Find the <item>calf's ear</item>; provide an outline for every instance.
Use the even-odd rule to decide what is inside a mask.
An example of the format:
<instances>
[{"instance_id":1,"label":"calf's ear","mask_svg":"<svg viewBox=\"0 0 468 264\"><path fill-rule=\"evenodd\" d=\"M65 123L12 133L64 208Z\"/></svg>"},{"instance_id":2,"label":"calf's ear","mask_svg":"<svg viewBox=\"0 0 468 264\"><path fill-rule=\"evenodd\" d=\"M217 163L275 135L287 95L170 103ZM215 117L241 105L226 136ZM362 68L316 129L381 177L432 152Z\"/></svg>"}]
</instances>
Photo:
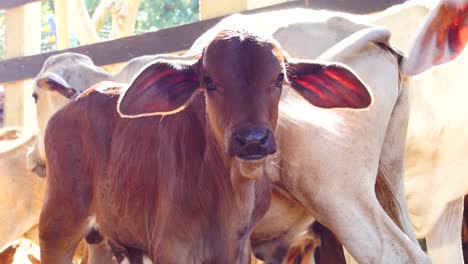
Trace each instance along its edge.
<instances>
[{"instance_id":1,"label":"calf's ear","mask_svg":"<svg viewBox=\"0 0 468 264\"><path fill-rule=\"evenodd\" d=\"M416 75L425 71L434 66L449 62L462 53L468 41L468 0L442 0L428 17L426 21L412 45L408 58L403 61L403 73L408 76Z\"/></svg>"},{"instance_id":2,"label":"calf's ear","mask_svg":"<svg viewBox=\"0 0 468 264\"><path fill-rule=\"evenodd\" d=\"M52 72L45 72L36 78L36 83L37 87L38 87L45 90L53 91L57 92L67 98L71 98L73 96L77 93L75 89L71 88L69 84L59 75Z\"/></svg>"},{"instance_id":3,"label":"calf's ear","mask_svg":"<svg viewBox=\"0 0 468 264\"><path fill-rule=\"evenodd\" d=\"M315 106L322 108L346 108L359 109L368 108L372 103L373 99L371 94L366 86L349 67L338 63L326 64L302 60L287 61L287 77L292 87L310 103Z\"/></svg>"},{"instance_id":4,"label":"calf's ear","mask_svg":"<svg viewBox=\"0 0 468 264\"><path fill-rule=\"evenodd\" d=\"M196 70L197 61L159 60L150 63L142 69L120 96L118 104L118 111L122 117L134 117L160 115L175 113L183 109L199 88L199 82Z\"/></svg>"}]
</instances>

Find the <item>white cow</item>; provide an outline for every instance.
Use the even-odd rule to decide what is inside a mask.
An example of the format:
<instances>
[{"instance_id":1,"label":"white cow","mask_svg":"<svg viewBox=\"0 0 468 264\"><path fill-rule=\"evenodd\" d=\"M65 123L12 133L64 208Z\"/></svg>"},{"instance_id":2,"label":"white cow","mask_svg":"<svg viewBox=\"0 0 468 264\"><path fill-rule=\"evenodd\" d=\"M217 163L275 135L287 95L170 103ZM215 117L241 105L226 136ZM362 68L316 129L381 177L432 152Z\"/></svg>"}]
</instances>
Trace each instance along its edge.
<instances>
[{"instance_id":1,"label":"white cow","mask_svg":"<svg viewBox=\"0 0 468 264\"><path fill-rule=\"evenodd\" d=\"M36 146L42 146L42 138L20 128L5 128L0 131L0 185L3 189L0 193L0 247L6 243L22 237L26 237L39 244L37 227L39 220L39 216L42 206L46 187L46 180L39 177L45 175L45 169L39 155L40 151ZM71 83L80 89L85 89L88 85L105 79L109 76L92 63L88 57L77 54L65 53L49 59L45 64L40 76L48 76L54 80ZM61 107L68 102L65 91L55 92L40 90L36 87L34 95L36 99L40 96L42 100L37 100L38 114L39 136L43 132L50 116ZM85 80L79 80L82 76L86 76ZM82 254L81 250L78 255Z\"/></svg>"},{"instance_id":2,"label":"white cow","mask_svg":"<svg viewBox=\"0 0 468 264\"><path fill-rule=\"evenodd\" d=\"M22 238L8 243L4 246L0 248L0 263L5 264L40 264L40 249L38 245L32 241L27 239Z\"/></svg>"},{"instance_id":3,"label":"white cow","mask_svg":"<svg viewBox=\"0 0 468 264\"><path fill-rule=\"evenodd\" d=\"M2 189L0 193L0 248L10 241L18 238L35 229L37 234L37 226L45 190L45 180L38 177L26 169L26 155L29 149L33 146L35 139L35 135L27 132L21 128L5 128L0 130L0 185ZM36 237L35 242L38 242Z\"/></svg>"},{"instance_id":4,"label":"white cow","mask_svg":"<svg viewBox=\"0 0 468 264\"><path fill-rule=\"evenodd\" d=\"M464 84L468 67L468 53L464 52L460 57L451 63L431 70L407 81L410 94L411 113L408 129L405 166L405 191L411 218L415 232L418 238L426 238L428 253L434 263L463 263L461 243L461 229L463 214L463 198L468 192L468 179L466 175L468 171L468 109L465 105L465 99L468 95L467 90ZM399 32L400 36L392 42L405 51L409 51L408 36L404 35L399 24L409 24L407 19L416 18L422 22L421 16L430 12L430 8L422 4L414 4L410 3L394 8L397 12L390 13L377 19L376 23L384 24L394 32ZM453 38L455 42L466 39L466 33L459 35L451 31L458 25L466 28L468 24L467 12L468 6L468 1L458 1L464 5L464 18L460 18L457 24L449 25L450 21L445 22L445 28L431 28L440 37L447 35ZM430 58L426 51L413 52L420 56L416 61L424 61L424 58ZM436 45L437 38L429 39L425 36L418 40L424 40L431 45ZM443 10L447 16L449 11ZM409 65L413 68L418 65Z\"/></svg>"},{"instance_id":5,"label":"white cow","mask_svg":"<svg viewBox=\"0 0 468 264\"><path fill-rule=\"evenodd\" d=\"M35 98L37 111L36 111L38 126L38 133L36 143L33 148L28 154L28 160L27 165L29 170L34 172L41 176L45 176L45 159L43 138L46 126L49 119L55 112L69 102L71 97L87 88L97 82L108 80L111 75L93 64L91 59L87 56L75 53L65 53L53 56L46 60L41 70L35 79L35 86L33 90L33 97ZM55 84L62 84L60 87Z\"/></svg>"},{"instance_id":6,"label":"white cow","mask_svg":"<svg viewBox=\"0 0 468 264\"><path fill-rule=\"evenodd\" d=\"M75 96L94 84L103 81L111 80L117 82L129 81L133 75L137 73L145 64L154 58L154 56L144 56L140 57L136 60L129 61L121 70L114 74L109 73L96 66L89 57L81 54L68 52L52 56L46 60L41 70L35 78L35 86L33 91L33 95L36 101L38 129L38 134L36 143L28 154L28 160L27 164L29 170L36 173L41 176L45 176L45 163L46 159L44 151L43 137L48 120L55 112L69 102L71 97ZM159 55L163 59L166 55Z\"/></svg>"},{"instance_id":7,"label":"white cow","mask_svg":"<svg viewBox=\"0 0 468 264\"><path fill-rule=\"evenodd\" d=\"M465 52L453 62L433 69L414 78L404 78L404 85L410 92L411 113L408 128L405 165L405 192L413 226L418 238L426 238L428 253L434 263L463 263L461 244L461 228L463 213L463 196L468 193L468 181L465 177L467 154L465 145L467 133L468 109L462 107L466 93L463 84L463 71L468 68L468 56ZM420 1L411 1L392 7L378 14L369 17L373 23L389 28L392 33L391 44L410 54L411 42L419 28L423 26L426 18L434 8L434 4ZM432 27L429 32L440 33L429 39L427 34L425 43L417 43L412 53L420 56L420 58L410 58L406 67L413 68L408 71L410 75L422 70L419 66L428 66L424 58L433 59L432 55L419 51L423 48L430 51L434 48L434 44L427 40L433 40L438 37L444 39L451 30L448 19L440 28ZM459 25L466 27L467 20L465 11L464 18L460 17ZM459 5L465 3L466 10L466 1L459 1ZM449 11L445 11L445 16L449 15ZM448 46L440 46L441 50ZM432 65L434 61L428 61Z\"/></svg>"}]
</instances>

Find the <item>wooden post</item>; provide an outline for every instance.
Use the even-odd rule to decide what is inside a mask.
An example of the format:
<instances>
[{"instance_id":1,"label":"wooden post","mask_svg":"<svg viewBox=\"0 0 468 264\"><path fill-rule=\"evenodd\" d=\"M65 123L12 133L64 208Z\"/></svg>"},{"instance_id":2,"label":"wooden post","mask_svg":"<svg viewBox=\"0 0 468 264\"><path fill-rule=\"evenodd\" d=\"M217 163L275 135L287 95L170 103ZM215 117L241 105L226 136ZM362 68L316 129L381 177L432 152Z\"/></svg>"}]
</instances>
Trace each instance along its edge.
<instances>
[{"instance_id":1,"label":"wooden post","mask_svg":"<svg viewBox=\"0 0 468 264\"><path fill-rule=\"evenodd\" d=\"M230 14L247 10L248 8L248 4L249 0L232 0L228 1L210 0L199 0L200 18L202 20L211 18Z\"/></svg>"},{"instance_id":2,"label":"wooden post","mask_svg":"<svg viewBox=\"0 0 468 264\"><path fill-rule=\"evenodd\" d=\"M68 26L68 30L72 30L75 34L81 45L86 45L98 42L100 39L96 31L86 8L85 4L83 0L73 0L68 3L67 10L73 10L73 12L68 12L68 18L67 23L71 23ZM63 15L61 14L62 18L63 20ZM131 0L131 2L135 0Z\"/></svg>"},{"instance_id":3,"label":"wooden post","mask_svg":"<svg viewBox=\"0 0 468 264\"><path fill-rule=\"evenodd\" d=\"M247 10L254 9L286 2L289 0L233 0L229 1L209 0L199 0L200 16L200 20L226 15Z\"/></svg>"},{"instance_id":4,"label":"wooden post","mask_svg":"<svg viewBox=\"0 0 468 264\"><path fill-rule=\"evenodd\" d=\"M41 1L28 4L7 10L5 20L6 25L5 40L5 52L6 58L20 57L40 53L41 19ZM16 125L23 126L29 129L36 129L35 111L34 102L31 96L33 86L31 81L24 80L5 84L5 100L4 111L5 115L4 126L11 126Z\"/></svg>"},{"instance_id":5,"label":"wooden post","mask_svg":"<svg viewBox=\"0 0 468 264\"><path fill-rule=\"evenodd\" d=\"M248 8L249 10L264 7L278 4L289 1L287 0L248 0Z\"/></svg>"},{"instance_id":6,"label":"wooden post","mask_svg":"<svg viewBox=\"0 0 468 264\"><path fill-rule=\"evenodd\" d=\"M70 23L69 18L70 20L71 15L69 14L70 6L69 0L54 0L55 11L55 15L57 31L57 39L56 41L57 45L57 49L60 50L69 48L70 44L69 38L70 36Z\"/></svg>"}]
</instances>

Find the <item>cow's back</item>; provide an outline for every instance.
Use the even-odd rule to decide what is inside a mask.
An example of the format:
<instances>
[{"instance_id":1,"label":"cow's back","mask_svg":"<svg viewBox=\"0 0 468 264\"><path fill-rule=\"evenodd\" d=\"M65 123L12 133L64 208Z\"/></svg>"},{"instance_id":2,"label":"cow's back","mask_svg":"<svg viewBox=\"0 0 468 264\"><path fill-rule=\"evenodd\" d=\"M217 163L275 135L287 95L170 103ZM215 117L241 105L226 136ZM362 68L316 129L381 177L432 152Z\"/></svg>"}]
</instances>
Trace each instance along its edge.
<instances>
[{"instance_id":1,"label":"cow's back","mask_svg":"<svg viewBox=\"0 0 468 264\"><path fill-rule=\"evenodd\" d=\"M48 123L45 135L45 149L47 157L47 171L49 194L45 201L43 210L62 210L65 215L77 214L84 218L88 218L88 209L94 210L94 179L105 173L108 160L108 156L112 133L119 117L115 107L120 89L100 89L106 86L99 84L83 92L78 98L74 99L52 116ZM73 200L73 204L62 204L56 201L67 199Z\"/></svg>"}]
</instances>

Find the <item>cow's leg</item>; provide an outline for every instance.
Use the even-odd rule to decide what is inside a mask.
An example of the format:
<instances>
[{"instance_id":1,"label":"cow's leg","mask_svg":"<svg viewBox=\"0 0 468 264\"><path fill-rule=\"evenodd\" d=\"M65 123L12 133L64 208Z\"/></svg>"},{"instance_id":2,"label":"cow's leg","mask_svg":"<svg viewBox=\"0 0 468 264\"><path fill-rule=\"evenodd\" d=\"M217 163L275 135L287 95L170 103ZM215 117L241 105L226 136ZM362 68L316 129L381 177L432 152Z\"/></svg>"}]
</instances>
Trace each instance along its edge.
<instances>
[{"instance_id":1,"label":"cow's leg","mask_svg":"<svg viewBox=\"0 0 468 264\"><path fill-rule=\"evenodd\" d=\"M110 248L107 243L107 241L103 241L97 244L88 244L87 247L87 260L86 264L113 264L115 263L113 259L113 254Z\"/></svg>"},{"instance_id":2,"label":"cow's leg","mask_svg":"<svg viewBox=\"0 0 468 264\"><path fill-rule=\"evenodd\" d=\"M321 224L317 222L315 222L312 227L314 232L320 236L321 243L319 248L315 251L315 262L319 264L329 263L340 264L342 263L347 264L344 254L343 248L341 243L337 239L335 235L327 228Z\"/></svg>"},{"instance_id":3,"label":"cow's leg","mask_svg":"<svg viewBox=\"0 0 468 264\"><path fill-rule=\"evenodd\" d=\"M426 238L428 253L434 264L451 263L455 264L460 263L464 263L462 254L461 235L464 199L460 198L448 204L448 205L434 227L429 233Z\"/></svg>"},{"instance_id":4,"label":"cow's leg","mask_svg":"<svg viewBox=\"0 0 468 264\"><path fill-rule=\"evenodd\" d=\"M321 223L330 229L349 251L358 263L430 263L429 259L415 242L409 239L385 212L378 202L374 191L375 171L363 169L365 165L350 169L357 174L351 174L346 170L336 170L334 174L318 173L319 178L314 182L309 179L315 175L301 175L294 194L311 212L317 219ZM322 181L322 189L317 189L316 183ZM326 175L325 179L319 175Z\"/></svg>"},{"instance_id":5,"label":"cow's leg","mask_svg":"<svg viewBox=\"0 0 468 264\"><path fill-rule=\"evenodd\" d=\"M427 257L420 248L405 235L400 230L379 205L376 198L371 194L362 193L358 195L342 196L343 199L332 201L324 207L328 207L328 212L320 216L319 220L330 228L349 251L358 263L428 263L429 261Z\"/></svg>"}]
</instances>

